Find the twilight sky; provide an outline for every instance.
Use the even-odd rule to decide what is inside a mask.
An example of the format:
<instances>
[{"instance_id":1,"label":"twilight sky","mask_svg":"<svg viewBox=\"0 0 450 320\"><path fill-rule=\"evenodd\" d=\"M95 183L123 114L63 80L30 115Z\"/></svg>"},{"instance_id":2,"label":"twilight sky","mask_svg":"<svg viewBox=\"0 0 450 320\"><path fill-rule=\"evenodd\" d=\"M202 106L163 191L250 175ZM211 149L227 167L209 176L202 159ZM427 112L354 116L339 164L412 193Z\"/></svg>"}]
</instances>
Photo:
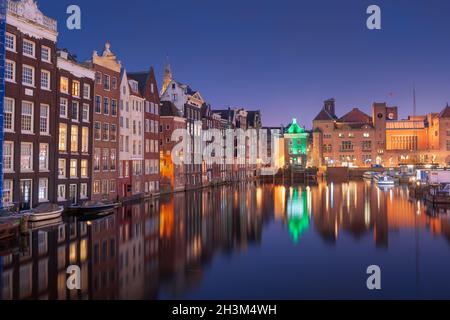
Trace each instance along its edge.
<instances>
[{"instance_id":1,"label":"twilight sky","mask_svg":"<svg viewBox=\"0 0 450 320\"><path fill-rule=\"evenodd\" d=\"M358 107L370 114L370 104L375 101L399 106L402 118L412 112L412 85L415 80L418 113L441 110L450 98L450 1L446 0L271 0L129 0L123 1L101 0L39 0L39 7L46 15L58 19L59 47L69 49L81 59L87 59L94 50L101 50L106 40L111 41L111 50L118 55L127 71L139 71L154 66L160 84L166 55L170 57L174 78L200 91L205 99L216 109L232 106L241 106L251 109L262 109L263 125L287 124L293 116L308 128L325 99L332 97L336 99L338 115L342 115L354 107ZM71 4L79 5L82 12L82 29L71 31L66 28L66 7ZM382 12L382 30L367 30L366 25L366 8L372 4L380 5Z\"/></svg>"}]
</instances>

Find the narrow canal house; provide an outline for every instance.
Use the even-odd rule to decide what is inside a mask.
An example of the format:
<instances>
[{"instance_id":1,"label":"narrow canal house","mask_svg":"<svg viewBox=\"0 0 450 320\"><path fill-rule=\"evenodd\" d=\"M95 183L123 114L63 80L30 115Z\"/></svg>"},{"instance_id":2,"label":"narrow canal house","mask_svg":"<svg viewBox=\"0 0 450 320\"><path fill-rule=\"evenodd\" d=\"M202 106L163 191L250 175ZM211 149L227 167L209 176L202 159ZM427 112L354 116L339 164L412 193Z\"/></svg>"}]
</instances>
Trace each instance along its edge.
<instances>
[{"instance_id":1,"label":"narrow canal house","mask_svg":"<svg viewBox=\"0 0 450 320\"><path fill-rule=\"evenodd\" d=\"M144 152L143 148L144 142L144 130L143 126L144 118L144 100L139 92L138 86L138 82L129 78L125 69L122 73L120 88L121 93L120 98L119 123L119 196L125 198L135 198L140 196L144 193L143 174Z\"/></svg>"},{"instance_id":2,"label":"narrow canal house","mask_svg":"<svg viewBox=\"0 0 450 320\"><path fill-rule=\"evenodd\" d=\"M177 108L182 117L186 118L186 127L187 131L190 136L184 156L186 181L185 180L186 189L194 189L200 187L202 182L202 148L201 141L202 129L201 106L205 103L199 91L192 90L190 86L168 78L172 76L169 64L166 68L163 82L165 90L161 95L160 100L172 102Z\"/></svg>"},{"instance_id":3,"label":"narrow canal house","mask_svg":"<svg viewBox=\"0 0 450 320\"><path fill-rule=\"evenodd\" d=\"M93 127L93 163L92 186L92 199L96 200L105 199L116 200L118 197L117 183L118 175L118 170L117 161L119 144L118 133L119 120L118 111L118 104L120 97L119 83L120 79L121 64L116 57L110 50L110 44L106 43L103 53L99 56L95 50L90 63L95 72L95 85L94 89L95 95L94 100Z\"/></svg>"},{"instance_id":4,"label":"narrow canal house","mask_svg":"<svg viewBox=\"0 0 450 320\"><path fill-rule=\"evenodd\" d=\"M95 73L91 68L77 62L75 57L65 50L59 50L57 56L57 101L59 105L59 109L56 115L56 129L55 134L57 143L52 151L56 156L55 168L58 168L54 178L56 182L56 201L61 204L76 204L81 201L89 199L91 192L92 157L93 107L94 85Z\"/></svg>"},{"instance_id":5,"label":"narrow canal house","mask_svg":"<svg viewBox=\"0 0 450 320\"><path fill-rule=\"evenodd\" d=\"M5 206L15 203L22 210L26 210L45 202L54 202L55 188L53 177L55 173L52 165L55 161L54 154L49 151L56 141L55 137L56 65L56 54L57 26L56 21L45 16L38 8L36 3L30 0L12 1L8 0L7 5L5 45L6 49L5 70L4 126L3 161L4 167L3 200Z\"/></svg>"},{"instance_id":6,"label":"narrow canal house","mask_svg":"<svg viewBox=\"0 0 450 320\"><path fill-rule=\"evenodd\" d=\"M160 170L159 166L160 156L159 141L160 135L159 131L160 113L160 102L158 89L153 67L147 72L128 73L128 77L138 82L138 88L140 94L145 100L143 141L144 141L143 153L144 155L144 169L143 173L144 187L145 194L150 195L156 195L160 193Z\"/></svg>"},{"instance_id":7,"label":"narrow canal house","mask_svg":"<svg viewBox=\"0 0 450 320\"><path fill-rule=\"evenodd\" d=\"M170 192L185 191L185 174L186 164L178 164L173 161L172 151L177 142L171 140L173 131L179 129L186 129L186 119L182 117L180 112L176 106L170 101L162 101L160 108L160 124L159 128L160 134L160 180L161 192L167 193ZM181 152L174 155L180 159L184 158L184 154Z\"/></svg>"}]
</instances>

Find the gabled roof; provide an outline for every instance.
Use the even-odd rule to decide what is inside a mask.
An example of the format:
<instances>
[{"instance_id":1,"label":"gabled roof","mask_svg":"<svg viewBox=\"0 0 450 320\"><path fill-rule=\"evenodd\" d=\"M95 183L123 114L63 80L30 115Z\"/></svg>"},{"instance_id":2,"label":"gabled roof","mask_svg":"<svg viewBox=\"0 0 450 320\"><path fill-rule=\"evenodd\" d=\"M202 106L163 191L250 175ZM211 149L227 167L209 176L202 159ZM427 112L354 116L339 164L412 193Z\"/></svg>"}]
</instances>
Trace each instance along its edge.
<instances>
[{"instance_id":1,"label":"gabled roof","mask_svg":"<svg viewBox=\"0 0 450 320\"><path fill-rule=\"evenodd\" d=\"M292 123L287 127L286 132L286 133L291 134L295 134L304 133L305 131L304 129L300 127L297 123L297 121L294 117L294 119L292 119Z\"/></svg>"},{"instance_id":2,"label":"gabled roof","mask_svg":"<svg viewBox=\"0 0 450 320\"><path fill-rule=\"evenodd\" d=\"M447 103L446 107L444 107L444 109L440 112L439 117L442 118L450 118L450 107Z\"/></svg>"},{"instance_id":3,"label":"gabled roof","mask_svg":"<svg viewBox=\"0 0 450 320\"><path fill-rule=\"evenodd\" d=\"M138 82L138 88L141 95L142 95L146 94L144 93L147 80L149 75L148 72L128 72L127 74L129 79L132 79Z\"/></svg>"},{"instance_id":4,"label":"gabled roof","mask_svg":"<svg viewBox=\"0 0 450 320\"><path fill-rule=\"evenodd\" d=\"M338 120L339 122L358 123L371 123L371 117L363 112L357 108L354 108L354 109L343 116Z\"/></svg>"},{"instance_id":5,"label":"gabled roof","mask_svg":"<svg viewBox=\"0 0 450 320\"><path fill-rule=\"evenodd\" d=\"M181 117L181 115L177 107L170 101L162 101L161 104L160 112L160 116L168 116Z\"/></svg>"},{"instance_id":6,"label":"gabled roof","mask_svg":"<svg viewBox=\"0 0 450 320\"><path fill-rule=\"evenodd\" d=\"M213 110L213 113L215 113L220 115L222 119L224 119L228 121L232 121L234 120L235 110L230 108L231 109L219 110Z\"/></svg>"},{"instance_id":7,"label":"gabled roof","mask_svg":"<svg viewBox=\"0 0 450 320\"><path fill-rule=\"evenodd\" d=\"M335 120L337 119L336 116L332 115L327 111L324 109L322 109L319 113L313 120L314 121L320 121L331 120Z\"/></svg>"}]
</instances>

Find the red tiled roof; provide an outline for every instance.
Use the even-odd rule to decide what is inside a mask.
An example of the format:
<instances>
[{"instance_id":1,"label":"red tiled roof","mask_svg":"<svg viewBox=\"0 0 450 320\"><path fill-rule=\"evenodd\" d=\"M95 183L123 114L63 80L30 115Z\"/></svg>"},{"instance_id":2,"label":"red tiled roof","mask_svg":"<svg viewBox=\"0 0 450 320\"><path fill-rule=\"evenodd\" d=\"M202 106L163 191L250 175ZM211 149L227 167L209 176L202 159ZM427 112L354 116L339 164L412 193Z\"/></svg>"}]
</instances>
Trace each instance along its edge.
<instances>
[{"instance_id":1,"label":"red tiled roof","mask_svg":"<svg viewBox=\"0 0 450 320\"><path fill-rule=\"evenodd\" d=\"M444 108L439 115L440 118L450 118L450 106L447 104L446 108L445 106Z\"/></svg>"},{"instance_id":2,"label":"red tiled roof","mask_svg":"<svg viewBox=\"0 0 450 320\"><path fill-rule=\"evenodd\" d=\"M334 117L328 112L324 109L322 109L319 113L314 119L313 121L328 120L335 120L335 117Z\"/></svg>"},{"instance_id":3,"label":"red tiled roof","mask_svg":"<svg viewBox=\"0 0 450 320\"><path fill-rule=\"evenodd\" d=\"M362 123L370 123L371 121L371 117L363 112L357 108L354 108L354 109L343 116L337 121L341 122L345 122Z\"/></svg>"}]
</instances>

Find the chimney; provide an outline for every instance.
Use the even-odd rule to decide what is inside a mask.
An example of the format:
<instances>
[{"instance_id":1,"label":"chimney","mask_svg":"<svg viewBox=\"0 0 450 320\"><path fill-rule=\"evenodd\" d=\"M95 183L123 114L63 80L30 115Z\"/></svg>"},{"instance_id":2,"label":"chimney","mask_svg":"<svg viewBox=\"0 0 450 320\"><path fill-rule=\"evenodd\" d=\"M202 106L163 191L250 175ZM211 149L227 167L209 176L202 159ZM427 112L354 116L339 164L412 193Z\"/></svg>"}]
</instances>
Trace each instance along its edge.
<instances>
[{"instance_id":1,"label":"chimney","mask_svg":"<svg viewBox=\"0 0 450 320\"><path fill-rule=\"evenodd\" d=\"M327 100L324 102L324 110L326 110L330 115L335 116L335 100L336 99L332 98Z\"/></svg>"}]
</instances>

